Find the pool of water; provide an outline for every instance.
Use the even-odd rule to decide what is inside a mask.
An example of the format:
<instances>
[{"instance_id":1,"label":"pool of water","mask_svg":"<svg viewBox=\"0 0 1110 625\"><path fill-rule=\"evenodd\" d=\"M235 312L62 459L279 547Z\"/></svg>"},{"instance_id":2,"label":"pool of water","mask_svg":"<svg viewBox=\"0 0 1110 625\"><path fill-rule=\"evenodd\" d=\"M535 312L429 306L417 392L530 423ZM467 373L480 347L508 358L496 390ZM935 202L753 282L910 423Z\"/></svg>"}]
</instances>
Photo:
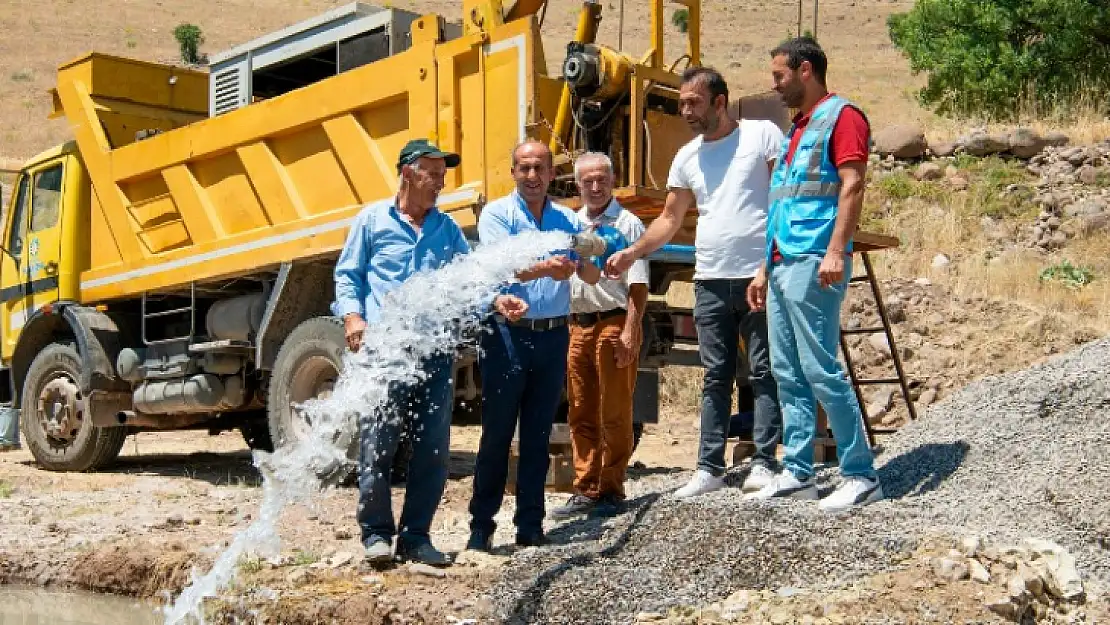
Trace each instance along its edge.
<instances>
[{"instance_id":1,"label":"pool of water","mask_svg":"<svg viewBox=\"0 0 1110 625\"><path fill-rule=\"evenodd\" d=\"M0 625L160 625L163 621L153 604L130 598L82 592L59 591L25 587L0 585Z\"/></svg>"}]
</instances>

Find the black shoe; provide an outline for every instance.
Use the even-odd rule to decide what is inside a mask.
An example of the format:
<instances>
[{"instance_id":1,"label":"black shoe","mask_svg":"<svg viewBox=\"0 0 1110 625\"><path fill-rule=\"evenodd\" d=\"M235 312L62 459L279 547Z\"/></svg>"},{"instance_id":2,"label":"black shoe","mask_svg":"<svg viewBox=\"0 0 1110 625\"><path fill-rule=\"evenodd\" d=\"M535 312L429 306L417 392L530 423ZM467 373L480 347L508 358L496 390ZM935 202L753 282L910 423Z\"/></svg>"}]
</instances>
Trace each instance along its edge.
<instances>
[{"instance_id":1,"label":"black shoe","mask_svg":"<svg viewBox=\"0 0 1110 625\"><path fill-rule=\"evenodd\" d=\"M550 512L549 517L554 520L565 520L583 514L588 513L598 504L598 500L593 499L581 494L576 494L571 496L565 505L554 509Z\"/></svg>"},{"instance_id":2,"label":"black shoe","mask_svg":"<svg viewBox=\"0 0 1110 625\"><path fill-rule=\"evenodd\" d=\"M626 507L624 501L620 498L614 495L602 495L590 512L589 516L594 517L602 517L604 518L616 516L624 512Z\"/></svg>"},{"instance_id":3,"label":"black shoe","mask_svg":"<svg viewBox=\"0 0 1110 625\"><path fill-rule=\"evenodd\" d=\"M488 553L492 550L492 532L487 532L483 530L473 530L465 547L466 550L478 551Z\"/></svg>"},{"instance_id":4,"label":"black shoe","mask_svg":"<svg viewBox=\"0 0 1110 625\"><path fill-rule=\"evenodd\" d=\"M423 563L431 566L440 567L448 566L452 564L452 559L446 554L433 547L430 542L424 542L413 545L398 545L397 558L402 561Z\"/></svg>"},{"instance_id":5,"label":"black shoe","mask_svg":"<svg viewBox=\"0 0 1110 625\"><path fill-rule=\"evenodd\" d=\"M516 545L523 547L536 547L549 544L550 541L542 531L536 531L534 532L518 533L515 540Z\"/></svg>"}]
</instances>

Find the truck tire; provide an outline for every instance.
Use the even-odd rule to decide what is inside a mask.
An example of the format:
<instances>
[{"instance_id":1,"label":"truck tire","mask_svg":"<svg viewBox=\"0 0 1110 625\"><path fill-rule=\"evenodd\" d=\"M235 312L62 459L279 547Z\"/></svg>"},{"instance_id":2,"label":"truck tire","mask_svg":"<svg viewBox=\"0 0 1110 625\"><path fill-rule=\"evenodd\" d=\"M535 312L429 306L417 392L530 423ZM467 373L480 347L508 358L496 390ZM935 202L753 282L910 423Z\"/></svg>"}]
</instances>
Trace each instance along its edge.
<instances>
[{"instance_id":1,"label":"truck tire","mask_svg":"<svg viewBox=\"0 0 1110 625\"><path fill-rule=\"evenodd\" d=\"M271 374L267 404L269 428L272 443L276 449L307 436L312 426L292 405L332 392L342 366L346 342L342 320L334 317L315 317L301 322L286 338L278 352ZM358 433L346 433L350 438L348 449L349 471L354 471L358 458ZM347 479L345 474L340 480Z\"/></svg>"},{"instance_id":2,"label":"truck tire","mask_svg":"<svg viewBox=\"0 0 1110 625\"><path fill-rule=\"evenodd\" d=\"M21 424L27 445L37 462L46 469L54 471L89 471L105 466L117 457L123 445L127 432L126 427L95 427L88 413L85 399L80 390L81 357L72 344L53 343L44 348L31 363L24 382L21 400Z\"/></svg>"},{"instance_id":3,"label":"truck tire","mask_svg":"<svg viewBox=\"0 0 1110 625\"><path fill-rule=\"evenodd\" d=\"M259 450L267 452L273 452L274 448L271 434L269 427L268 415L263 410L260 418L255 417L255 411L252 411L247 421L242 424L239 428L241 434L245 442L251 450Z\"/></svg>"}]
</instances>

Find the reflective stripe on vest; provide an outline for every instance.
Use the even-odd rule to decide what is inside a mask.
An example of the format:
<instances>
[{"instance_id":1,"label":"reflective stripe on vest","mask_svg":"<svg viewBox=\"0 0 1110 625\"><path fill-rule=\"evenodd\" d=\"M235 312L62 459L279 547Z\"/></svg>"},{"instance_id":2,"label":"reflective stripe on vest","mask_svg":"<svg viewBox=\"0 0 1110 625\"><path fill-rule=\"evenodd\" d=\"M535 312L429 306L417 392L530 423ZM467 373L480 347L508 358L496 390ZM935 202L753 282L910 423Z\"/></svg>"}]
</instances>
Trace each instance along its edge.
<instances>
[{"instance_id":1,"label":"reflective stripe on vest","mask_svg":"<svg viewBox=\"0 0 1110 625\"><path fill-rule=\"evenodd\" d=\"M784 185L771 190L769 194L769 201L774 202L792 197L815 197L830 196L839 197L839 193L842 186L840 182L821 182L819 178L816 180L809 180L803 183L788 185Z\"/></svg>"}]
</instances>

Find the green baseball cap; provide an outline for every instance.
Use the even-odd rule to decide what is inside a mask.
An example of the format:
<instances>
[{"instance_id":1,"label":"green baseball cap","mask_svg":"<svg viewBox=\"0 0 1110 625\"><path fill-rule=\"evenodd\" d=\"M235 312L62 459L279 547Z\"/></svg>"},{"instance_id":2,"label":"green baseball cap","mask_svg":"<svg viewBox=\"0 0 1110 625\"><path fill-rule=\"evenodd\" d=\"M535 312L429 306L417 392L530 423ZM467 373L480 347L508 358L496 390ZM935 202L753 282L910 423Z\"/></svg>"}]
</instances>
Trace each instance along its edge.
<instances>
[{"instance_id":1,"label":"green baseball cap","mask_svg":"<svg viewBox=\"0 0 1110 625\"><path fill-rule=\"evenodd\" d=\"M416 139L408 142L400 151L398 163L398 169L404 165L412 164L422 157L443 158L447 167L455 167L459 165L461 160L458 154L443 151L426 139Z\"/></svg>"}]
</instances>

